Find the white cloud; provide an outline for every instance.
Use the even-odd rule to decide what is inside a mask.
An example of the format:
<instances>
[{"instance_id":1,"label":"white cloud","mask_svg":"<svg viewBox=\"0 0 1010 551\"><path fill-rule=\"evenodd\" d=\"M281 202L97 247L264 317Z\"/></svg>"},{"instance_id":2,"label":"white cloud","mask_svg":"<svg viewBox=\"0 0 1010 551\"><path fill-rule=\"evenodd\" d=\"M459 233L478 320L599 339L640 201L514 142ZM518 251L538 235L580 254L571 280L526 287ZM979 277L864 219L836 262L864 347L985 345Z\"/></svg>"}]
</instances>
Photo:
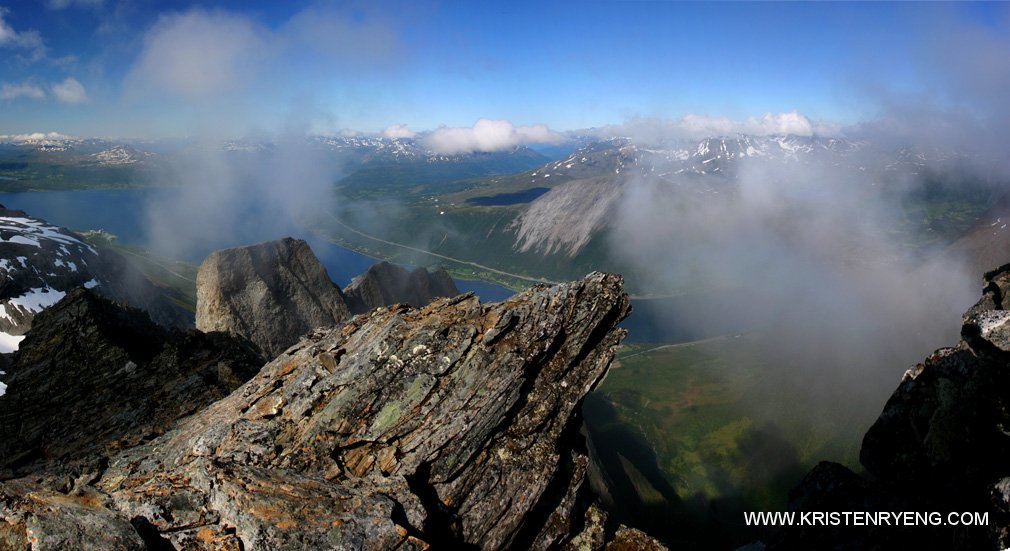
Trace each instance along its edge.
<instances>
[{"instance_id":1,"label":"white cloud","mask_svg":"<svg viewBox=\"0 0 1010 551\"><path fill-rule=\"evenodd\" d=\"M258 66L269 54L265 32L249 18L237 14L222 12L209 12L197 9L188 12L162 16L145 37L143 47L136 62L127 77L128 90L192 99L218 97L249 83L255 74Z\"/></svg>"},{"instance_id":2,"label":"white cloud","mask_svg":"<svg viewBox=\"0 0 1010 551\"><path fill-rule=\"evenodd\" d=\"M69 140L76 139L72 136L56 132L49 132L47 133L39 132L31 133L7 135L0 135L0 142L31 142L35 143L52 140Z\"/></svg>"},{"instance_id":3,"label":"white cloud","mask_svg":"<svg viewBox=\"0 0 1010 551\"><path fill-rule=\"evenodd\" d=\"M76 104L86 102L88 98L86 91L83 85L73 77L67 77L65 80L52 86L52 92L58 101L71 104Z\"/></svg>"},{"instance_id":4,"label":"white cloud","mask_svg":"<svg viewBox=\"0 0 1010 551\"><path fill-rule=\"evenodd\" d=\"M56 10L60 10L75 6L91 8L95 8L100 7L104 4L104 0L47 0L46 4L49 9Z\"/></svg>"},{"instance_id":5,"label":"white cloud","mask_svg":"<svg viewBox=\"0 0 1010 551\"><path fill-rule=\"evenodd\" d=\"M838 127L827 123L813 121L797 110L780 113L766 113L760 116L753 116L742 119L733 119L726 117L715 117L705 114L688 113L678 119L634 118L622 124L605 127L594 132L606 136L633 136L645 142L660 142L666 139L693 139L741 134L764 136L789 134L799 136L830 135L839 133Z\"/></svg>"},{"instance_id":6,"label":"white cloud","mask_svg":"<svg viewBox=\"0 0 1010 551\"><path fill-rule=\"evenodd\" d=\"M442 127L435 130L423 139L423 144L436 153L455 154L478 151L485 152L506 150L516 146L532 143L557 143L564 140L563 136L543 125L521 126L517 127L507 120L485 119L481 118L470 128L462 127L454 128Z\"/></svg>"},{"instance_id":7,"label":"white cloud","mask_svg":"<svg viewBox=\"0 0 1010 551\"><path fill-rule=\"evenodd\" d=\"M382 135L387 138L412 138L416 136L415 132L408 129L406 125L398 124L394 124L383 130Z\"/></svg>"},{"instance_id":8,"label":"white cloud","mask_svg":"<svg viewBox=\"0 0 1010 551\"><path fill-rule=\"evenodd\" d=\"M752 116L742 120L734 120L724 117L712 117L702 114L686 114L679 121L679 126L689 133L707 136L740 134L761 135L772 135L789 134L801 136L812 136L815 132L815 125L808 118L794 110L786 113L766 113L759 117Z\"/></svg>"},{"instance_id":9,"label":"white cloud","mask_svg":"<svg viewBox=\"0 0 1010 551\"><path fill-rule=\"evenodd\" d=\"M9 11L0 6L0 46L17 48L31 51L31 60L36 61L45 57L45 47L40 34L34 30L24 31L18 32L6 22L4 18Z\"/></svg>"},{"instance_id":10,"label":"white cloud","mask_svg":"<svg viewBox=\"0 0 1010 551\"><path fill-rule=\"evenodd\" d=\"M14 100L22 97L37 100L41 100L45 99L46 95L43 89L38 86L25 82L16 84L4 83L0 86L0 99L5 100Z\"/></svg>"}]
</instances>

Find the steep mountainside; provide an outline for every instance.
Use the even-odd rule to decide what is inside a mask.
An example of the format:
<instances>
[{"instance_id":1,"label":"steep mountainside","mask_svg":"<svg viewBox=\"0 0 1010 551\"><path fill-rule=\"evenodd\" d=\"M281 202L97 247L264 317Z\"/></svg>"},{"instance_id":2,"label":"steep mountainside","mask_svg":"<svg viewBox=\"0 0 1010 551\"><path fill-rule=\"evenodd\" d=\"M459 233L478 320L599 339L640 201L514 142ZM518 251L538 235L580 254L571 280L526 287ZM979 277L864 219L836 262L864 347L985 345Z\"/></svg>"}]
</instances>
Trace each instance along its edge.
<instances>
[{"instance_id":1,"label":"steep mountainside","mask_svg":"<svg viewBox=\"0 0 1010 551\"><path fill-rule=\"evenodd\" d=\"M771 230L800 236L822 208L828 218L844 208L853 208L833 227L843 262L874 263L880 256L865 250L864 232L886 237L904 255L923 257L959 238L993 202L991 181L976 169L985 165L970 152L919 151L881 143L814 136L735 136L647 142L642 138L615 138L589 143L570 154L519 173L462 179L445 174L431 181L384 172L367 186L338 185L342 198L331 212L313 222L319 231L356 250L401 263L427 264L435 255L455 277L479 277L519 289L531 279L564 280L597 269L626 273L630 288L642 294L662 294L705 286L705 281L648 282L620 247L630 241L650 243L650 228L637 226L658 208L669 212L669 224L652 224L659 233L701 212L714 211L712 227L733 227L736 207L752 213L746 202L767 200L768 211L781 206L779 219L766 221ZM669 251L689 250L695 240L670 244ZM872 210L849 206L870 203ZM720 226L717 214L728 211ZM395 215L397 225L383 222Z\"/></svg>"},{"instance_id":2,"label":"steep mountainside","mask_svg":"<svg viewBox=\"0 0 1010 551\"><path fill-rule=\"evenodd\" d=\"M296 342L304 334L317 327L333 326L350 316L339 288L330 280L325 269L304 240L286 239L212 252L198 269L196 327L203 331L223 331L242 336L259 348L266 358L272 358Z\"/></svg>"},{"instance_id":3,"label":"steep mountainside","mask_svg":"<svg viewBox=\"0 0 1010 551\"><path fill-rule=\"evenodd\" d=\"M352 281L343 292L330 280L325 268L318 260L305 241L287 238L243 247L217 251L208 256L200 266L197 276L197 304L196 327L204 331L224 331L239 335L253 343L269 359L298 341L301 336L315 328L337 325L355 314L363 313L378 307L402 303L422 308L437 297L450 297L459 294L452 280L444 270L429 271L421 267L412 271L384 262L377 263Z\"/></svg>"},{"instance_id":4,"label":"steep mountainside","mask_svg":"<svg viewBox=\"0 0 1010 551\"><path fill-rule=\"evenodd\" d=\"M948 247L941 256L941 261L965 261L967 267L976 273L981 272L1005 260L1006 251L1010 249L1010 196L1004 196L985 212L981 214L977 223L967 232Z\"/></svg>"},{"instance_id":5,"label":"steep mountainside","mask_svg":"<svg viewBox=\"0 0 1010 551\"><path fill-rule=\"evenodd\" d=\"M4 271L0 289L0 329L7 352L16 347L16 343L31 325L31 321L36 313L60 300L67 290L80 286L93 287L99 285L88 265L97 265L98 252L77 237L42 221L30 218L23 212L0 207L0 270Z\"/></svg>"},{"instance_id":6,"label":"steep mountainside","mask_svg":"<svg viewBox=\"0 0 1010 551\"><path fill-rule=\"evenodd\" d=\"M7 478L13 473L30 472L40 466L83 460L124 446L135 445L164 431L171 422L227 395L257 372L263 362L246 342L225 334L182 333L155 325L144 312L116 305L84 288L71 290L64 299L39 314L6 372L7 394L0 399L0 463Z\"/></svg>"}]
</instances>

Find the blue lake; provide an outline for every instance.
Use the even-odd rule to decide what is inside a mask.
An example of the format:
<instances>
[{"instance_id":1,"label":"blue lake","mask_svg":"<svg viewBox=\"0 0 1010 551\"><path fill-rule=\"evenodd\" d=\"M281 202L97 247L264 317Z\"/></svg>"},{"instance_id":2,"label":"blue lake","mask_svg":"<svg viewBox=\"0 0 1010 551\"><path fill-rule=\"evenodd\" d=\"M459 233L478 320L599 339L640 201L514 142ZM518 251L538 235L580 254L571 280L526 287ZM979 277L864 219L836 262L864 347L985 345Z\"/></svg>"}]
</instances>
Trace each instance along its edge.
<instances>
[{"instance_id":1,"label":"blue lake","mask_svg":"<svg viewBox=\"0 0 1010 551\"><path fill-rule=\"evenodd\" d=\"M76 230L102 229L117 236L118 242L147 248L152 244L147 222L150 205L171 201L173 190L169 188L132 189L50 192L0 192L0 204L12 209L19 209L54 224ZM342 287L347 285L353 277L363 272L377 260L334 244L305 229L292 225L279 234L275 224L252 225L245 228L242 234L237 236L220 234L208 235L186 253L184 260L198 263L213 250L280 238L288 235L306 240L324 265L333 281ZM473 292L484 301L497 301L511 296L513 291L487 282L456 279L456 285L463 292ZM263 212L248 212L249 217L262 216Z\"/></svg>"}]
</instances>

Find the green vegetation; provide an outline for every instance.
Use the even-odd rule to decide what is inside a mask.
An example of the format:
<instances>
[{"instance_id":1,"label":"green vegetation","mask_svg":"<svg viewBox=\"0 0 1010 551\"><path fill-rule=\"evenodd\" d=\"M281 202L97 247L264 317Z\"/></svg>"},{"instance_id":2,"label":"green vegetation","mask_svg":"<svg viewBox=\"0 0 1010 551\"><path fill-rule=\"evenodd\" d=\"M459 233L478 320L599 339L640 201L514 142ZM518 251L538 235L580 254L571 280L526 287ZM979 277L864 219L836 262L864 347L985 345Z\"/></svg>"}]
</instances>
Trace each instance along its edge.
<instances>
[{"instance_id":1,"label":"green vegetation","mask_svg":"<svg viewBox=\"0 0 1010 551\"><path fill-rule=\"evenodd\" d=\"M157 256L142 248L114 243L116 237L101 231L84 231L79 233L91 244L101 251L108 250L123 256L130 265L137 269L157 287L161 289L172 302L190 312L195 312L196 304L196 280L197 266L191 263Z\"/></svg>"},{"instance_id":2,"label":"green vegetation","mask_svg":"<svg viewBox=\"0 0 1010 551\"><path fill-rule=\"evenodd\" d=\"M56 154L15 152L0 150L0 191L7 192L42 191L62 191L92 189L110 189L140 187L151 181L152 167L138 164L112 165L100 165L87 155Z\"/></svg>"},{"instance_id":3,"label":"green vegetation","mask_svg":"<svg viewBox=\"0 0 1010 551\"><path fill-rule=\"evenodd\" d=\"M341 180L340 185L346 195L354 199L405 196L419 197L425 195L452 193L468 189L488 176L518 173L542 165L548 158L531 150L519 150L511 153L477 153L453 161L433 162L427 159L371 162L365 164Z\"/></svg>"},{"instance_id":4,"label":"green vegetation","mask_svg":"<svg viewBox=\"0 0 1010 551\"><path fill-rule=\"evenodd\" d=\"M510 228L524 205L477 206L441 201L436 197L405 199L400 202L351 200L339 196L334 202L338 206L332 214L313 221L313 230L341 245L366 255L397 262L421 265L441 264L454 275L468 279L480 279L519 290L539 281L562 281L580 277L594 270L624 271L608 258L604 235L597 236L575 259L563 254L545 256L535 252L521 252L514 249L514 231Z\"/></svg>"},{"instance_id":5,"label":"green vegetation","mask_svg":"<svg viewBox=\"0 0 1010 551\"><path fill-rule=\"evenodd\" d=\"M698 529L696 534L667 534L670 538L738 545L761 535L740 526L743 510L784 510L789 489L819 460L830 459L858 469L858 448L868 420L851 420L841 405L819 403L817 397L808 393L808 380L777 365L770 350L776 345L760 333L722 337L675 345L639 344L621 346L615 366L584 407L587 423L611 481L631 486L631 493L611 487L618 510L627 511L629 520L662 533L672 517L685 517Z\"/></svg>"},{"instance_id":6,"label":"green vegetation","mask_svg":"<svg viewBox=\"0 0 1010 551\"><path fill-rule=\"evenodd\" d=\"M900 218L892 223L895 241L911 252L923 252L949 244L963 235L979 222L981 216L998 201L999 196L991 184L965 174L954 173L925 174L922 184L903 194L888 198L900 205Z\"/></svg>"}]
</instances>

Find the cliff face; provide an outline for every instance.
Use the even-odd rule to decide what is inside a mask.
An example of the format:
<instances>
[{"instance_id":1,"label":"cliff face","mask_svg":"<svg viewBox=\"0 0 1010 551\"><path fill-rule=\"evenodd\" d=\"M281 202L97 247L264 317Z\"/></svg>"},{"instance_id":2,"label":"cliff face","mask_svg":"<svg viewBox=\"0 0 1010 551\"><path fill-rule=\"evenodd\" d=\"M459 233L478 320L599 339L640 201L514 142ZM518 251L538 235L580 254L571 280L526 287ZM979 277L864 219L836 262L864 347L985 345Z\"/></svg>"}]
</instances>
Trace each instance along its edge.
<instances>
[{"instance_id":1,"label":"cliff face","mask_svg":"<svg viewBox=\"0 0 1010 551\"><path fill-rule=\"evenodd\" d=\"M46 386L87 373L83 385L97 385L101 392L62 391L27 417L33 420L58 411L66 418L57 430L29 431L31 438L13 438L1 459L10 479L34 465L30 475L0 483L0 546L42 549L88 545L106 549L236 549L545 548L577 541L598 548L602 543L598 511L592 510L585 475L588 459L580 432L580 401L604 376L623 332L614 326L629 312L619 276L593 274L581 281L553 287L538 287L498 304L483 305L470 295L437 300L423 309L380 308L340 326L313 332L270 362L240 388L204 408L222 388L202 389L198 381L216 377L230 346L242 348L241 339L197 333L181 338L145 324L80 290L40 317L14 362L8 395L0 398L0 407L9 421L26 402L43 399ZM106 327L92 319L114 319L101 336L58 344L91 326ZM79 353L45 362L43 350ZM188 338L206 344L186 349L175 344ZM175 370L163 367L166 354L178 361ZM214 310L206 308L203 320L214 325Z\"/></svg>"},{"instance_id":2,"label":"cliff face","mask_svg":"<svg viewBox=\"0 0 1010 551\"><path fill-rule=\"evenodd\" d=\"M791 494L790 508L797 511L899 511L940 512L946 522L948 512L988 513L989 526L841 527L794 528L784 532L772 548L820 548L829 544L835 549L892 548L956 549L1003 549L1010 546L1010 308L1010 264L986 274L983 296L963 317L962 340L955 346L938 350L907 373L864 438L860 458L866 472L861 477L840 465L825 462L817 466Z\"/></svg>"},{"instance_id":3,"label":"cliff face","mask_svg":"<svg viewBox=\"0 0 1010 551\"><path fill-rule=\"evenodd\" d=\"M353 314L365 313L375 308L394 304L403 303L416 307L422 307L436 298L457 296L459 292L451 278L443 268L430 272L422 267L409 272L404 268L385 262L380 262L370 267L364 274L355 278L343 291L347 305Z\"/></svg>"},{"instance_id":4,"label":"cliff face","mask_svg":"<svg viewBox=\"0 0 1010 551\"><path fill-rule=\"evenodd\" d=\"M210 254L199 267L197 278L197 298L196 327L203 331L220 331L235 334L248 339L268 358L274 357L296 342L302 335L315 328L335 325L350 316L340 291L329 278L325 269L304 240L286 239L219 251Z\"/></svg>"}]
</instances>

